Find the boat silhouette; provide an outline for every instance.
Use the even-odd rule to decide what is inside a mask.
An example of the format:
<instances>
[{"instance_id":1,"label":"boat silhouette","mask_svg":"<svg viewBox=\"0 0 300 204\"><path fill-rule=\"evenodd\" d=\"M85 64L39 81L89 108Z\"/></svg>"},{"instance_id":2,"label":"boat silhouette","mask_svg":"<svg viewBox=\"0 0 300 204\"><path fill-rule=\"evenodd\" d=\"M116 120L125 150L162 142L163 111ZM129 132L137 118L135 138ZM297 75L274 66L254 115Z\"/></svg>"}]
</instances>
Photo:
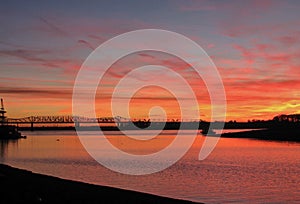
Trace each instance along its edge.
<instances>
[{"instance_id":1,"label":"boat silhouette","mask_svg":"<svg viewBox=\"0 0 300 204\"><path fill-rule=\"evenodd\" d=\"M6 111L5 111L3 103L3 99L1 98L0 118L0 139L15 139L26 138L26 136L22 136L20 132L18 130L17 126L13 125L8 125L7 121L7 117L5 115Z\"/></svg>"},{"instance_id":2,"label":"boat silhouette","mask_svg":"<svg viewBox=\"0 0 300 204\"><path fill-rule=\"evenodd\" d=\"M216 136L217 135L215 131L212 130L207 127L204 127L201 132L204 136Z\"/></svg>"}]
</instances>

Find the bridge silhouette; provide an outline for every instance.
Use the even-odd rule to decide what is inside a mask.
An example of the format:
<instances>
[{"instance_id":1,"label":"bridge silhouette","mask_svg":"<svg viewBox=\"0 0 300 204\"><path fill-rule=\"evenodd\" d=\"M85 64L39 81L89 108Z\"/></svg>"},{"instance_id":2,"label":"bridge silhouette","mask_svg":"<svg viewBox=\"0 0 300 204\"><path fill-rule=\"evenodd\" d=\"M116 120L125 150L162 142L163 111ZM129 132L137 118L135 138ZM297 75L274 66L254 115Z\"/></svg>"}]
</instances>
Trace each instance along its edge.
<instances>
[{"instance_id":1,"label":"bridge silhouette","mask_svg":"<svg viewBox=\"0 0 300 204\"><path fill-rule=\"evenodd\" d=\"M32 116L20 118L5 118L5 123L19 127L32 130L40 128L50 128L54 129L57 127L63 128L64 127L74 128L75 127L85 127L94 126L107 127L113 130L120 128L129 129L133 127L133 123L136 127L143 128L147 128L151 124L153 128L160 127L165 124L165 128L170 129L178 129L181 124L185 124L185 127L189 127L189 124L195 127L195 122L199 129L205 130L212 123L216 124L221 122L216 121L214 122L209 122L201 120L192 119L188 120L170 119L166 120L160 119L153 120L147 119L131 119L119 116L113 117L101 117L95 118L79 116L66 115L62 116ZM247 128L249 129L277 127L284 127L288 125L293 125L298 124L298 128L300 121L300 114L292 114L288 115L279 115L270 120L264 121L259 121L237 122L233 121L225 122L224 129L236 129L238 128L243 129ZM69 126L65 126L64 124L70 124Z\"/></svg>"},{"instance_id":2,"label":"bridge silhouette","mask_svg":"<svg viewBox=\"0 0 300 204\"><path fill-rule=\"evenodd\" d=\"M25 124L30 124L32 130L34 128L34 124L54 124L52 125L59 124L73 124L76 126L80 126L80 124L84 123L88 124L89 122L90 124L97 123L116 123L118 127L119 123L126 122L130 121L129 120L125 118L119 116L117 117L112 117L92 118L80 116L75 116L67 115L65 116L32 116L20 118L7 118L7 119L6 123L14 125Z\"/></svg>"},{"instance_id":3,"label":"bridge silhouette","mask_svg":"<svg viewBox=\"0 0 300 204\"><path fill-rule=\"evenodd\" d=\"M113 117L104 117L92 118L88 117L78 116L64 115L66 116L32 116L20 118L8 118L6 119L6 123L13 125L17 125L18 126L22 124L26 124L30 125L31 130L33 130L36 123L37 124L50 124L54 125L63 124L74 124L75 127L80 127L81 124L114 124L118 127L127 126L130 122L135 123L142 123L149 124L150 122L163 123L170 123L193 122L201 122L198 120L186 120L172 119L166 120L158 119L150 121L150 119L131 119L119 116Z\"/></svg>"},{"instance_id":4,"label":"bridge silhouette","mask_svg":"<svg viewBox=\"0 0 300 204\"><path fill-rule=\"evenodd\" d=\"M105 127L116 127L118 129L123 127L132 128L134 124L134 126L141 128L146 128L150 126L150 124L155 124L156 128L162 125L167 125L172 128L178 128L181 123L199 124L200 120L186 120L186 121L175 119L168 120L164 120L158 119L150 121L150 119L131 119L119 116L113 117L101 117L95 118L80 116L67 115L59 116L55 115L51 116L32 116L20 118L9 118L5 116L6 110L5 112L3 100L1 97L0 116L0 123L3 125L15 125L19 128L19 125L28 124L30 125L30 129L34 131L35 124L40 124L45 125L46 123L48 128L50 123L54 127L59 127L54 125L63 124L74 124L75 127L81 127L81 124L92 124L91 127L98 126L102 126L99 124L112 124ZM109 129L112 130L112 128Z\"/></svg>"}]
</instances>

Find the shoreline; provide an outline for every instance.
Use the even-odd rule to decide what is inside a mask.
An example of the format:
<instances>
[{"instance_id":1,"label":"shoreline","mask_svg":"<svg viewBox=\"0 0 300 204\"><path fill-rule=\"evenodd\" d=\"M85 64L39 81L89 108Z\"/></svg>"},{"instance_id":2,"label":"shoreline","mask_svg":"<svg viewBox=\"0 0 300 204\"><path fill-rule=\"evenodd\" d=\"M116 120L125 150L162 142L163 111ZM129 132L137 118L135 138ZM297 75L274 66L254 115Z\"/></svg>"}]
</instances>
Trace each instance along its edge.
<instances>
[{"instance_id":1,"label":"shoreline","mask_svg":"<svg viewBox=\"0 0 300 204\"><path fill-rule=\"evenodd\" d=\"M91 184L63 179L51 176L40 174L25 170L9 166L5 164L0 164L0 180L1 190L0 203L6 204L7 203L128 203L132 204L139 203L147 204L158 203L183 204L191 204L196 202L189 201L171 198L145 193L111 187Z\"/></svg>"},{"instance_id":2,"label":"shoreline","mask_svg":"<svg viewBox=\"0 0 300 204\"><path fill-rule=\"evenodd\" d=\"M208 135L202 135L204 136L208 136L212 137L219 136L222 138L241 138L256 139L269 141L296 142L300 142L300 127L296 126L294 127L273 128L261 129L254 129L245 131L237 132L233 132L223 133L220 135L216 134ZM69 130L76 131L75 128L67 128L63 127L65 128L44 128L38 129L35 131L60 131ZM101 128L102 131L119 131L121 130L115 127L113 128ZM87 128L82 128L81 131L94 131L99 129L97 128L93 128L89 127ZM166 130L177 130L175 129L163 129ZM31 131L29 130L24 130L27 131Z\"/></svg>"},{"instance_id":3,"label":"shoreline","mask_svg":"<svg viewBox=\"0 0 300 204\"><path fill-rule=\"evenodd\" d=\"M243 138L256 139L269 141L273 141L292 142L300 142L300 129L296 128L269 128L271 129L256 130L228 133L223 133L220 138Z\"/></svg>"}]
</instances>

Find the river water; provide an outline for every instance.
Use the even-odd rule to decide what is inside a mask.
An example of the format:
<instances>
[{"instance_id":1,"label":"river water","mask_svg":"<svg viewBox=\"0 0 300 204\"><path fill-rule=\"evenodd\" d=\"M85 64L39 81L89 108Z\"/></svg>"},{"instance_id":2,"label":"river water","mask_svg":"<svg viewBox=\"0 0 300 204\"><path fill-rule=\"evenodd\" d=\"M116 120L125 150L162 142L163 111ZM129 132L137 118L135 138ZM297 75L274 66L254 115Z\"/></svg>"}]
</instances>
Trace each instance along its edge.
<instances>
[{"instance_id":1,"label":"river water","mask_svg":"<svg viewBox=\"0 0 300 204\"><path fill-rule=\"evenodd\" d=\"M0 162L6 164L40 173L77 181L128 189L170 197L208 203L268 203L300 203L300 143L277 142L249 139L243 139L221 138L212 153L203 161L198 160L199 151L203 143L204 137L199 134L190 150L175 164L163 171L148 175L138 176L126 175L109 170L102 166L93 159L83 147L75 131L37 131L33 132L23 132L28 138L15 141L1 141ZM156 142L147 147L142 145L125 145L127 151L138 154L146 154L152 151L157 151L174 139L176 131L162 131L161 137L156 138ZM106 136L112 143L122 144L123 139L119 132L106 132ZM103 149L103 155L109 154L109 150ZM95 142L99 142L97 138L90 136ZM189 137L188 130L184 136Z\"/></svg>"}]
</instances>

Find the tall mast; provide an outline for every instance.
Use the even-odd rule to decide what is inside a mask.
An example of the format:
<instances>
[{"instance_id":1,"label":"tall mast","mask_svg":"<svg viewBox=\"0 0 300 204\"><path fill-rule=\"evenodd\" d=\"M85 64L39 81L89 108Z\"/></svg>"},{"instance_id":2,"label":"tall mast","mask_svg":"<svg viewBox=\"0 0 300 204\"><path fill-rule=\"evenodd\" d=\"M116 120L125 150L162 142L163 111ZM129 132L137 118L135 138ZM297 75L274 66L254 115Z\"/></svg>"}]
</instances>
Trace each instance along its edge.
<instances>
[{"instance_id":1,"label":"tall mast","mask_svg":"<svg viewBox=\"0 0 300 204\"><path fill-rule=\"evenodd\" d=\"M1 101L0 116L0 121L1 125L5 125L4 124L6 120L6 116L5 115L6 111L4 109L4 105L3 100L1 97Z\"/></svg>"},{"instance_id":2,"label":"tall mast","mask_svg":"<svg viewBox=\"0 0 300 204\"><path fill-rule=\"evenodd\" d=\"M4 109L3 99L1 97L1 110L5 110Z\"/></svg>"}]
</instances>

